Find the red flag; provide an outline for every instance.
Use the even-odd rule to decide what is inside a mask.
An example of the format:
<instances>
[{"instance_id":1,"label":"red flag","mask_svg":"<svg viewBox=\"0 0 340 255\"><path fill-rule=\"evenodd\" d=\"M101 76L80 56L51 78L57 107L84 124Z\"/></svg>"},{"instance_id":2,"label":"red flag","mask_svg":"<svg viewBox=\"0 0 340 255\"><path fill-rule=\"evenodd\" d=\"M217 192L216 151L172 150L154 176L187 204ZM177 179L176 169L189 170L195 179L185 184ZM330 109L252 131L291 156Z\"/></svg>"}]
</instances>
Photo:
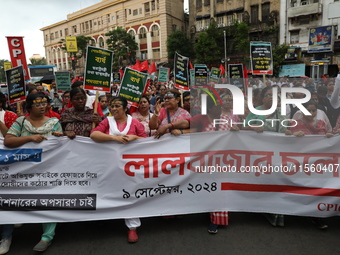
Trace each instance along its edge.
<instances>
[{"instance_id":1,"label":"red flag","mask_svg":"<svg viewBox=\"0 0 340 255\"><path fill-rule=\"evenodd\" d=\"M149 66L148 65L148 60L145 60L145 61L141 63L140 67L140 71L143 71L148 70Z\"/></svg>"},{"instance_id":2,"label":"red flag","mask_svg":"<svg viewBox=\"0 0 340 255\"><path fill-rule=\"evenodd\" d=\"M156 62L152 62L152 63L149 68L148 71L148 73L152 74L153 73L157 71L157 69L155 63Z\"/></svg>"},{"instance_id":3,"label":"red flag","mask_svg":"<svg viewBox=\"0 0 340 255\"><path fill-rule=\"evenodd\" d=\"M190 62L190 69L194 69L193 65L192 64L190 60L189 64Z\"/></svg>"},{"instance_id":4,"label":"red flag","mask_svg":"<svg viewBox=\"0 0 340 255\"><path fill-rule=\"evenodd\" d=\"M245 86L247 92L248 86L248 72L246 67L244 64L243 68L244 78L245 84L244 82Z\"/></svg>"},{"instance_id":5,"label":"red flag","mask_svg":"<svg viewBox=\"0 0 340 255\"><path fill-rule=\"evenodd\" d=\"M135 65L131 67L133 68L132 69L139 71L141 71L140 62L140 60L137 60Z\"/></svg>"},{"instance_id":6,"label":"red flag","mask_svg":"<svg viewBox=\"0 0 340 255\"><path fill-rule=\"evenodd\" d=\"M225 72L225 70L222 64L221 63L219 69L221 69L221 74L222 76Z\"/></svg>"}]
</instances>

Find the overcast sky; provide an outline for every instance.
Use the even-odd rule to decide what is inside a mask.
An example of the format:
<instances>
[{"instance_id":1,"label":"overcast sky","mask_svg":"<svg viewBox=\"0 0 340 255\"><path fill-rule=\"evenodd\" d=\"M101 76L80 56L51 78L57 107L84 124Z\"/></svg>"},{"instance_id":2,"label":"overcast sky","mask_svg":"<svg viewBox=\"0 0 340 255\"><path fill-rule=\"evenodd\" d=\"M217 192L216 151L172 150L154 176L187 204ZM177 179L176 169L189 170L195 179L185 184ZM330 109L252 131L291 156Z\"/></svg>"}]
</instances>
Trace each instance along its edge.
<instances>
[{"instance_id":1,"label":"overcast sky","mask_svg":"<svg viewBox=\"0 0 340 255\"><path fill-rule=\"evenodd\" d=\"M102 1L100 0L30 0L1 0L1 19L2 23L0 27L0 59L5 59L10 60L10 58L6 36L23 36L27 62L29 63L29 58L35 54L39 54L45 58L45 52L43 46L43 32L39 30L44 27L67 19L67 15L86 7ZM188 0L184 0L186 9Z\"/></svg>"}]
</instances>

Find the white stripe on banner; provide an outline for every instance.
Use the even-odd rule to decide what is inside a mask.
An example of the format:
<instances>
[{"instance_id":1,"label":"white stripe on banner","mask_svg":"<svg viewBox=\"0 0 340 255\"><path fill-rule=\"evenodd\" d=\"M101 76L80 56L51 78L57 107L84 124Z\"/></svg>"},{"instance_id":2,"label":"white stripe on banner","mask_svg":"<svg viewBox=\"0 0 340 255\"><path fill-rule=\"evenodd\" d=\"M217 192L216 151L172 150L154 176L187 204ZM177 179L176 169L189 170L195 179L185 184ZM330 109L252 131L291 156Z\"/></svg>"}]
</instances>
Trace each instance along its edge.
<instances>
[{"instance_id":1,"label":"white stripe on banner","mask_svg":"<svg viewBox=\"0 0 340 255\"><path fill-rule=\"evenodd\" d=\"M259 133L243 131L238 132L220 131L222 132L200 133L175 137L167 135L158 140L151 138L141 139L126 145L114 142L96 143L89 138L79 137L74 139L51 137L40 144L28 143L21 147L13 149L5 148L0 138L0 223L61 222L143 217L219 211L265 212L292 215L327 217L338 215L340 210L339 153L340 136L326 138L322 136L290 137L275 133Z\"/></svg>"}]
</instances>

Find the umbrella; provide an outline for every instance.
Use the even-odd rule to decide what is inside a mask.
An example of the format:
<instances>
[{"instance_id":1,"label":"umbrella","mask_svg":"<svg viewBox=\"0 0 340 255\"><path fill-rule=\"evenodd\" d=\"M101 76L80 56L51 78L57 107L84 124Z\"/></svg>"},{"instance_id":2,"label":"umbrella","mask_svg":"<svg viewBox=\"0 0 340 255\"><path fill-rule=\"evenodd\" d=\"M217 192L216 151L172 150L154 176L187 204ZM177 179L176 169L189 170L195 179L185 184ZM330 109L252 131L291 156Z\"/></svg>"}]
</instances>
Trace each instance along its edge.
<instances>
[{"instance_id":1,"label":"umbrella","mask_svg":"<svg viewBox=\"0 0 340 255\"><path fill-rule=\"evenodd\" d=\"M54 79L55 81L55 75L47 75L43 77L43 79L42 77L40 81L36 82L37 83L44 83L51 84Z\"/></svg>"}]
</instances>

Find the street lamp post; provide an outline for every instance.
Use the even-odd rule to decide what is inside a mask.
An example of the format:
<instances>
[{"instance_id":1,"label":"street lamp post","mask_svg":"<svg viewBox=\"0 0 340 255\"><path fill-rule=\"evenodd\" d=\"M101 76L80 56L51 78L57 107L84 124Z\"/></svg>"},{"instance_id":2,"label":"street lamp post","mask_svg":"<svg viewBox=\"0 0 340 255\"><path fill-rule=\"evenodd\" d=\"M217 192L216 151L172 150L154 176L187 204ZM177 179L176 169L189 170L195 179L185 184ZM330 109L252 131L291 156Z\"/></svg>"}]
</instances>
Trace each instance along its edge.
<instances>
[{"instance_id":1,"label":"street lamp post","mask_svg":"<svg viewBox=\"0 0 340 255\"><path fill-rule=\"evenodd\" d=\"M226 40L226 30L223 31L224 35L224 58L225 62L224 60L225 66L225 79L227 76L227 55Z\"/></svg>"}]
</instances>

